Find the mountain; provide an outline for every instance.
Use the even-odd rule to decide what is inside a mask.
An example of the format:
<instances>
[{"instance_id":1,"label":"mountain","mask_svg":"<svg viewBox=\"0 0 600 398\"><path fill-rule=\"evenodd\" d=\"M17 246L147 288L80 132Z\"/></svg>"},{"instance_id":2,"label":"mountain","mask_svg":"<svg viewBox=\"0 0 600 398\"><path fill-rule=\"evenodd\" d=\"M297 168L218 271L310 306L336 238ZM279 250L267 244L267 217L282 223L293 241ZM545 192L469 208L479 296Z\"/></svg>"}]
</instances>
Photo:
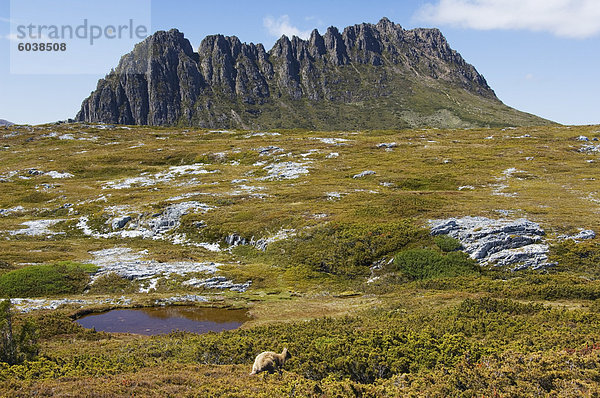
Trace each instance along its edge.
<instances>
[{"instance_id":1,"label":"mountain","mask_svg":"<svg viewBox=\"0 0 600 398\"><path fill-rule=\"evenodd\" d=\"M437 127L513 126L548 124L547 120L510 108L499 100L484 78L452 48L438 29L405 29L383 17L376 25L367 23L346 27L341 34L336 27L329 27L323 36L315 29L308 40L282 36L268 53L262 44L243 43L235 36L211 35L202 41L196 53L179 30L159 31L135 46L134 50L121 58L119 65L97 84L97 88L83 103L76 119L80 121L144 125L186 125L210 128L247 128L374 129L430 126Z\"/></svg>"},{"instance_id":2,"label":"mountain","mask_svg":"<svg viewBox=\"0 0 600 398\"><path fill-rule=\"evenodd\" d=\"M10 126L14 124L14 123L8 121L3 119L0 119L0 126Z\"/></svg>"}]
</instances>

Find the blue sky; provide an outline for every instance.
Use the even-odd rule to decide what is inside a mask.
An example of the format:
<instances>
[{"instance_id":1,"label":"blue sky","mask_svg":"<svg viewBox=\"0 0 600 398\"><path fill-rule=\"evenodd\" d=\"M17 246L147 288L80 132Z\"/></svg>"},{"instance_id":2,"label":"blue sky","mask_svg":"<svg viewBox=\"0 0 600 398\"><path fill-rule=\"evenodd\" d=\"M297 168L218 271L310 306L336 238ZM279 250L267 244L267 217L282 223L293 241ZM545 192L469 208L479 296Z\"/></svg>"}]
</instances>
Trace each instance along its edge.
<instances>
[{"instance_id":1,"label":"blue sky","mask_svg":"<svg viewBox=\"0 0 600 398\"><path fill-rule=\"evenodd\" d=\"M206 35L218 33L237 36L244 42L263 43L268 50L281 34L305 35L316 27L322 34L328 26L343 27L363 22L376 23L383 15L407 29L418 27L439 27L452 47L456 50L483 75L501 100L508 105L565 124L600 124L600 0L392 0L374 1L306 0L301 2L279 1L247 1L233 0L220 2L183 0L105 0L96 2L71 0L12 0L0 0L0 118L15 122L36 124L74 117L82 101L96 86L97 81L118 63L120 56L131 49L135 40L100 40L94 46L72 45L69 53L28 54L32 58L20 58L27 54L15 52L19 42L14 33L14 26L29 17L38 24L47 23L52 13L73 24L81 22L81 14L104 25L132 17L148 25L151 32L175 28L183 32L195 49ZM87 7L77 15L75 9L84 3Z\"/></svg>"}]
</instances>

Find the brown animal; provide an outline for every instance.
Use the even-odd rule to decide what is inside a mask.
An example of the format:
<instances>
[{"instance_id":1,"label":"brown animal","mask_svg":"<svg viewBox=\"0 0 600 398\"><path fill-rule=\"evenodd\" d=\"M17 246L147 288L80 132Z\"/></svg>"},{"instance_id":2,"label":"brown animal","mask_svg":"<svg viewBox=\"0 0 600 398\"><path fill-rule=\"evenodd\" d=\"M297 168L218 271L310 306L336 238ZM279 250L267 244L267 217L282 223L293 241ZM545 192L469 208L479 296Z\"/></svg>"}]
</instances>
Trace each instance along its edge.
<instances>
[{"instance_id":1,"label":"brown animal","mask_svg":"<svg viewBox=\"0 0 600 398\"><path fill-rule=\"evenodd\" d=\"M254 375L263 372L267 372L271 375L277 369L281 376L283 366L287 360L287 359L291 358L291 354L288 352L287 348L284 348L282 353L278 354L274 352L266 351L268 352L263 352L257 356L253 365L250 375Z\"/></svg>"}]
</instances>

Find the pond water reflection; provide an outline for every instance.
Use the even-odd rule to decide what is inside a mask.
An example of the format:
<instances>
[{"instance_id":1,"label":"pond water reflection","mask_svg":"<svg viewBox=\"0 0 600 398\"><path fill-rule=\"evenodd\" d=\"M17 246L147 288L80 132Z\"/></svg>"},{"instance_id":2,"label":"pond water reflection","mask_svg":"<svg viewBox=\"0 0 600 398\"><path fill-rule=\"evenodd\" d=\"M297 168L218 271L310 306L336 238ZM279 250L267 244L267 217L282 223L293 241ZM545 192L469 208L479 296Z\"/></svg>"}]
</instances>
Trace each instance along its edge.
<instances>
[{"instance_id":1,"label":"pond water reflection","mask_svg":"<svg viewBox=\"0 0 600 398\"><path fill-rule=\"evenodd\" d=\"M113 310L98 314L87 315L75 320L85 328L94 328L98 331L128 333L148 335L164 334L176 330L187 331L200 334L212 331L217 332L235 329L241 326L245 321L249 320L246 310L236 310L216 308L202 308L190 306L174 306L170 307L157 307L133 309L123 309Z\"/></svg>"}]
</instances>

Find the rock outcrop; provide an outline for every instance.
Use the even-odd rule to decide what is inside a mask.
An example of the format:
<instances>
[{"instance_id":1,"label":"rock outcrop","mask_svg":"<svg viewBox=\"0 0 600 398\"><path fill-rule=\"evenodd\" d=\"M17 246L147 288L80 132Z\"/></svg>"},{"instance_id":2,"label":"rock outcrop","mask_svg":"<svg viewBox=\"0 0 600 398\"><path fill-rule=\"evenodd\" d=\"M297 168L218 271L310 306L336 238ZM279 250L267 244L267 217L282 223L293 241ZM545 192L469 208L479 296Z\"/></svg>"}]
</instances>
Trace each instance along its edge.
<instances>
[{"instance_id":1,"label":"rock outcrop","mask_svg":"<svg viewBox=\"0 0 600 398\"><path fill-rule=\"evenodd\" d=\"M581 229L577 234L571 235L561 235L556 239L563 240L571 240L575 242L579 242L583 240L587 240L596 238L596 233L592 230L585 230Z\"/></svg>"},{"instance_id":2,"label":"rock outcrop","mask_svg":"<svg viewBox=\"0 0 600 398\"><path fill-rule=\"evenodd\" d=\"M242 245L248 245L253 246L257 249L261 251L265 251L268 245L275 242L282 240L295 235L296 231L292 229L282 229L275 234L268 237L258 238L257 240L253 235L249 240L236 233L231 234L224 238L225 243L231 247Z\"/></svg>"},{"instance_id":3,"label":"rock outcrop","mask_svg":"<svg viewBox=\"0 0 600 398\"><path fill-rule=\"evenodd\" d=\"M431 235L448 235L460 241L465 252L482 265L509 266L514 270L527 269L537 269L553 265L548 262L548 255L549 247L544 241L545 232L538 224L522 218L516 220L502 219L496 220L483 217L466 217L430 221Z\"/></svg>"},{"instance_id":4,"label":"rock outcrop","mask_svg":"<svg viewBox=\"0 0 600 398\"><path fill-rule=\"evenodd\" d=\"M410 127L423 125L440 126L513 125L542 124L548 121L512 109L502 104L482 76L451 47L438 29L405 29L384 18L376 24L363 23L345 28L341 34L336 27L329 27L323 36L315 29L308 40L282 36L268 53L262 44L244 43L234 36L213 35L205 38L195 53L187 39L177 30L159 31L134 47L132 52L122 57L116 69L99 81L96 89L83 103L76 119L80 121L140 125L190 125L212 128L257 128L300 127L329 129Z\"/></svg>"},{"instance_id":5,"label":"rock outcrop","mask_svg":"<svg viewBox=\"0 0 600 398\"><path fill-rule=\"evenodd\" d=\"M136 252L123 246L91 252L94 258L90 262L98 266L99 270L93 277L93 282L102 276L111 273L116 274L123 278L140 282L146 282L147 287L141 287L140 292L146 293L155 288L159 278L169 278L173 275L177 275L184 279L183 284L196 287L201 287L213 289L227 289L240 292L247 290L251 285L251 281L237 284L222 276L215 275L221 264L212 262L198 262L186 261L162 262L145 259L147 251ZM193 278L189 276L199 274L211 275L205 279Z\"/></svg>"}]
</instances>

